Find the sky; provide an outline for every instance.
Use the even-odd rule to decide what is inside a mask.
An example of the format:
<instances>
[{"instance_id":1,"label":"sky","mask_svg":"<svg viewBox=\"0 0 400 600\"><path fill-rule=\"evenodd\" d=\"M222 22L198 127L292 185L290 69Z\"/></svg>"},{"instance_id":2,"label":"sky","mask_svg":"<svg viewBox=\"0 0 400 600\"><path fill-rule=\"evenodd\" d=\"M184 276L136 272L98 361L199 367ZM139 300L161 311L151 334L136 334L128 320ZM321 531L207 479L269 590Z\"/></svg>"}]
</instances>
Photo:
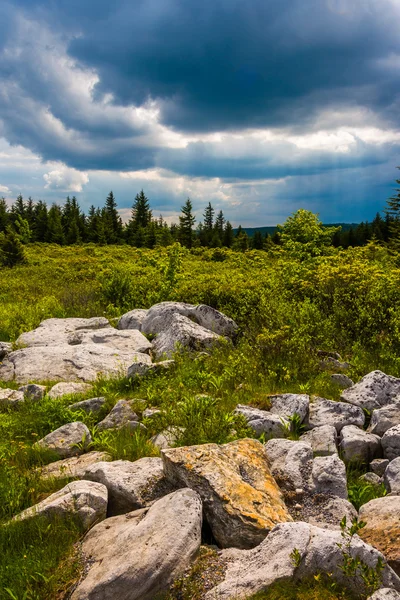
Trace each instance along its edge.
<instances>
[{"instance_id":1,"label":"sky","mask_svg":"<svg viewBox=\"0 0 400 600\"><path fill-rule=\"evenodd\" d=\"M281 223L299 207L318 212L323 222L358 222L372 219L396 189L400 159L400 0L173 0L14 0L0 2L0 195L12 202L18 194L61 204L67 195L76 195L85 212L91 204L102 206L111 189L124 219L128 218L135 195L143 188L157 217L160 213L170 222L176 221L181 207L189 196L199 220L208 201L233 223L251 227Z\"/></svg>"}]
</instances>

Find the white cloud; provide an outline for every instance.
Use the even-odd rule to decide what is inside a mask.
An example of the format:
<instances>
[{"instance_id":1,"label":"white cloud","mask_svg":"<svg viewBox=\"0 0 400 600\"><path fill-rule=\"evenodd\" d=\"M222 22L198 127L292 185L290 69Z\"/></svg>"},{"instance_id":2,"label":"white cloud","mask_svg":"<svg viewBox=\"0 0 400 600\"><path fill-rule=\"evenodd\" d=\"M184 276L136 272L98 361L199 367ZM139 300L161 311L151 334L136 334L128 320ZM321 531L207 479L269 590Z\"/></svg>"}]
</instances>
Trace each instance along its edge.
<instances>
[{"instance_id":1,"label":"white cloud","mask_svg":"<svg viewBox=\"0 0 400 600\"><path fill-rule=\"evenodd\" d=\"M67 192L80 192L83 190L83 186L89 183L89 175L85 172L81 172L75 169L59 164L56 168L43 175L44 180L46 181L45 188L55 190L55 189Z\"/></svg>"},{"instance_id":2,"label":"white cloud","mask_svg":"<svg viewBox=\"0 0 400 600\"><path fill-rule=\"evenodd\" d=\"M5 194L11 194L11 190L6 186L2 185L0 185L0 193Z\"/></svg>"}]
</instances>

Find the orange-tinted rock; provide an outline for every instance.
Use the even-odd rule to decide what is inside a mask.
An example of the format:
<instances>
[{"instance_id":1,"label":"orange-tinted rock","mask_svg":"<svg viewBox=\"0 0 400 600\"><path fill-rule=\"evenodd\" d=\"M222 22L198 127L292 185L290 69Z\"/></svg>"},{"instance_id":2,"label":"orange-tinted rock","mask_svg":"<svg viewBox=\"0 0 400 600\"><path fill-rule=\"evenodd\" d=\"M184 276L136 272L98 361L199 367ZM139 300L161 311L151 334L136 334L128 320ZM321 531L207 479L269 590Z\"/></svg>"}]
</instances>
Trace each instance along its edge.
<instances>
[{"instance_id":1,"label":"orange-tinted rock","mask_svg":"<svg viewBox=\"0 0 400 600\"><path fill-rule=\"evenodd\" d=\"M361 507L359 514L359 519L366 522L366 527L360 530L359 535L362 539L370 544L379 550L384 554L390 565L399 575L400 571L400 496L388 496L372 500Z\"/></svg>"},{"instance_id":2,"label":"orange-tinted rock","mask_svg":"<svg viewBox=\"0 0 400 600\"><path fill-rule=\"evenodd\" d=\"M266 450L260 442L252 439L236 440L226 445L207 444L196 446L167 449L162 451L162 455L166 477L175 485L189 487L198 492L202 499L206 518L218 543L222 547L251 548L259 544L276 524L292 520L284 502L281 492L270 472Z\"/></svg>"}]
</instances>

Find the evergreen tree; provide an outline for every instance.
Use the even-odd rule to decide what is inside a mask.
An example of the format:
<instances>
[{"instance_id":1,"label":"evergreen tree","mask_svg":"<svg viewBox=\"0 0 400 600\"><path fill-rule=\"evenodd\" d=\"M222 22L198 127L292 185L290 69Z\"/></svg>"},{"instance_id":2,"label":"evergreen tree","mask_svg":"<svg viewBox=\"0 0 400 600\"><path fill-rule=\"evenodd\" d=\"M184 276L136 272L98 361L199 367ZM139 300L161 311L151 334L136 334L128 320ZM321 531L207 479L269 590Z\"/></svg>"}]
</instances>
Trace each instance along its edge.
<instances>
[{"instance_id":1,"label":"evergreen tree","mask_svg":"<svg viewBox=\"0 0 400 600\"><path fill-rule=\"evenodd\" d=\"M179 226L179 238L182 244L187 247L191 248L193 244L193 229L195 221L195 218L192 212L193 210L192 204L189 198L181 209L182 214L179 218L180 225Z\"/></svg>"},{"instance_id":2,"label":"evergreen tree","mask_svg":"<svg viewBox=\"0 0 400 600\"><path fill-rule=\"evenodd\" d=\"M0 234L0 261L5 266L12 267L25 261L25 255L23 247L18 235L10 225L7 228L5 233Z\"/></svg>"},{"instance_id":3,"label":"evergreen tree","mask_svg":"<svg viewBox=\"0 0 400 600\"><path fill-rule=\"evenodd\" d=\"M223 237L223 245L228 248L231 248L233 244L234 238L233 229L231 223L227 220L225 227Z\"/></svg>"},{"instance_id":4,"label":"evergreen tree","mask_svg":"<svg viewBox=\"0 0 400 600\"><path fill-rule=\"evenodd\" d=\"M253 249L262 250L263 248L264 242L262 234L260 231L255 231L252 240L252 247Z\"/></svg>"},{"instance_id":5,"label":"evergreen tree","mask_svg":"<svg viewBox=\"0 0 400 600\"><path fill-rule=\"evenodd\" d=\"M386 203L386 207L384 211L388 221L388 247L395 251L400 251L400 189L396 189L397 193L388 199ZM396 184L400 185L400 179L396 180Z\"/></svg>"},{"instance_id":6,"label":"evergreen tree","mask_svg":"<svg viewBox=\"0 0 400 600\"><path fill-rule=\"evenodd\" d=\"M25 203L21 194L19 194L16 201L12 206L11 211L14 216L14 222L18 215L22 217L23 218L25 218Z\"/></svg>"},{"instance_id":7,"label":"evergreen tree","mask_svg":"<svg viewBox=\"0 0 400 600\"><path fill-rule=\"evenodd\" d=\"M108 243L113 244L120 243L122 236L122 222L116 207L117 205L112 191L111 190L106 200L105 208L106 222L106 235Z\"/></svg>"},{"instance_id":8,"label":"evergreen tree","mask_svg":"<svg viewBox=\"0 0 400 600\"><path fill-rule=\"evenodd\" d=\"M221 240L222 239L224 228L225 223L225 219L222 210L220 210L215 220L215 228L218 232L220 236Z\"/></svg>"},{"instance_id":9,"label":"evergreen tree","mask_svg":"<svg viewBox=\"0 0 400 600\"><path fill-rule=\"evenodd\" d=\"M9 216L8 209L5 198L3 197L1 198L0 199L0 232L4 232L6 230L7 226L9 223Z\"/></svg>"},{"instance_id":10,"label":"evergreen tree","mask_svg":"<svg viewBox=\"0 0 400 600\"><path fill-rule=\"evenodd\" d=\"M62 212L61 208L54 203L48 212L48 224L46 237L46 241L50 243L54 243L62 245L65 243L65 238L62 223Z\"/></svg>"},{"instance_id":11,"label":"evergreen tree","mask_svg":"<svg viewBox=\"0 0 400 600\"><path fill-rule=\"evenodd\" d=\"M149 206L149 199L145 196L143 188L140 193L136 195L134 203L132 207L132 220L135 227L139 227L146 228L150 224L152 217L152 213Z\"/></svg>"},{"instance_id":12,"label":"evergreen tree","mask_svg":"<svg viewBox=\"0 0 400 600\"><path fill-rule=\"evenodd\" d=\"M33 223L32 228L32 237L33 241L40 242L45 242L46 240L48 224L48 212L46 203L41 200L38 201L34 207Z\"/></svg>"}]
</instances>

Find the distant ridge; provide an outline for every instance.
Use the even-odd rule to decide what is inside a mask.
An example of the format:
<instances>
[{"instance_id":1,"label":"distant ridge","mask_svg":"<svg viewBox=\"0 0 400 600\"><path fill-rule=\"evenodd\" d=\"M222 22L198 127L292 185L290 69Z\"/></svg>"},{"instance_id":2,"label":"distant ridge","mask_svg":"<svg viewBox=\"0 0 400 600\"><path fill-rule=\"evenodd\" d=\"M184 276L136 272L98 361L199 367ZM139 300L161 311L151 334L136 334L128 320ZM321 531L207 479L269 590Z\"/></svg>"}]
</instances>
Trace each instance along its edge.
<instances>
[{"instance_id":1,"label":"distant ridge","mask_svg":"<svg viewBox=\"0 0 400 600\"><path fill-rule=\"evenodd\" d=\"M256 227L252 228L246 227L242 227L242 231L247 233L248 237L253 237L256 232L260 232L264 237L267 233L272 236L277 230L277 226L265 226L261 227ZM356 228L360 223L330 223L328 224L324 224L325 227L337 227L341 225L342 231L347 231L352 228ZM238 227L233 230L236 235Z\"/></svg>"}]
</instances>

